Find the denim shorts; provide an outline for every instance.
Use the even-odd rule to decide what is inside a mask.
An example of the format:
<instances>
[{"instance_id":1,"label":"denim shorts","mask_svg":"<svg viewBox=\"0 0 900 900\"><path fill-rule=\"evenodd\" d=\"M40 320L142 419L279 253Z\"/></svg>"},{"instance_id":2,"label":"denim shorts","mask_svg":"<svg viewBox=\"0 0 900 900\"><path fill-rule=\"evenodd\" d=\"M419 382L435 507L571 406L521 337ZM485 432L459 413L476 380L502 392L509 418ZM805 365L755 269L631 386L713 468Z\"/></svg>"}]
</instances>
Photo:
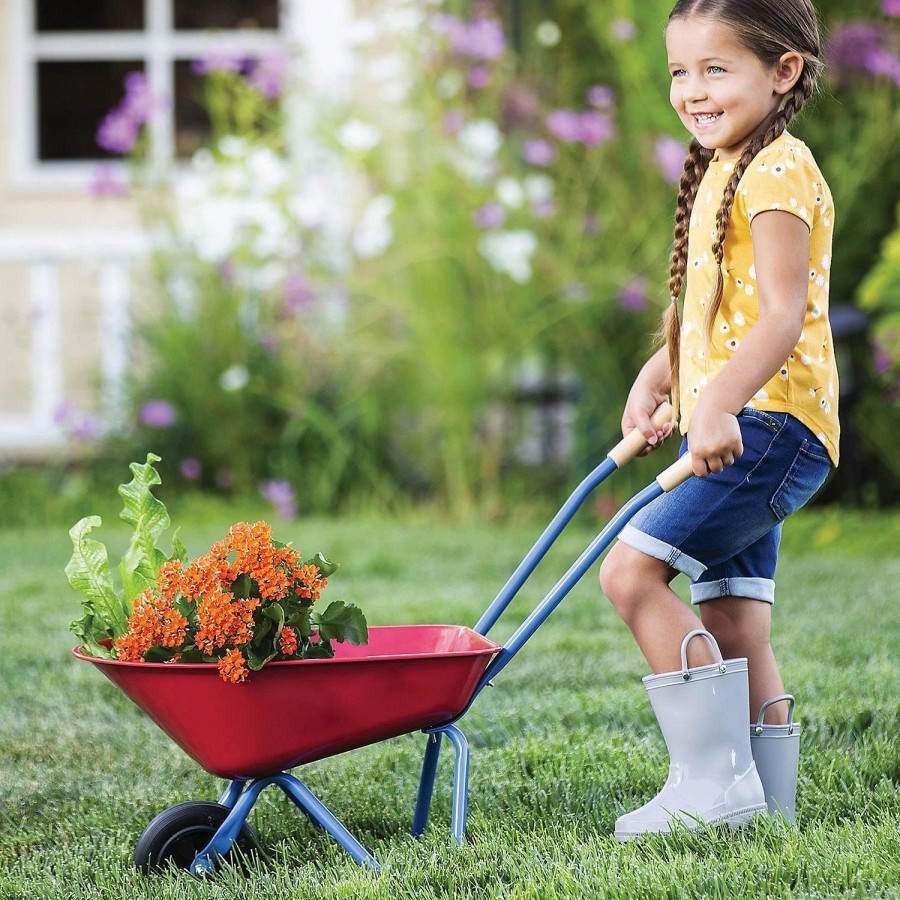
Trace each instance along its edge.
<instances>
[{"instance_id":1,"label":"denim shorts","mask_svg":"<svg viewBox=\"0 0 900 900\"><path fill-rule=\"evenodd\" d=\"M744 451L732 466L703 478L693 477L639 511L624 528L619 538L631 547L663 561L692 580L691 595L694 604L728 595L774 603L774 578L783 519L804 505L822 485L832 466L828 453L811 431L790 414L746 408L738 416ZM680 454L687 452L687 439L683 439Z\"/></svg>"}]
</instances>

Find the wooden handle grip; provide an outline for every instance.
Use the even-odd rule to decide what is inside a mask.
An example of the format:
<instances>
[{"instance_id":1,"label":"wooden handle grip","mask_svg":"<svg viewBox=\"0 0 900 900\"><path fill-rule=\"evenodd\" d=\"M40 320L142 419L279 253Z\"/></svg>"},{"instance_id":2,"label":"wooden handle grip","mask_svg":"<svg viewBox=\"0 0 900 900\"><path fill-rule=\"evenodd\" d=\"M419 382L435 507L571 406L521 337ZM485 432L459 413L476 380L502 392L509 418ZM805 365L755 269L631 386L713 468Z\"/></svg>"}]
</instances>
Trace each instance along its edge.
<instances>
[{"instance_id":1,"label":"wooden handle grip","mask_svg":"<svg viewBox=\"0 0 900 900\"><path fill-rule=\"evenodd\" d=\"M693 475L692 462L692 458L690 452L686 452L675 462L658 475L656 479L665 492L669 492L683 482Z\"/></svg>"},{"instance_id":2,"label":"wooden handle grip","mask_svg":"<svg viewBox=\"0 0 900 900\"><path fill-rule=\"evenodd\" d=\"M639 454L647 445L646 437L637 429L633 429L608 453L608 457L620 468ZM673 407L667 402L663 402L651 416L651 422L656 429L661 429L666 422L671 422L673 417Z\"/></svg>"}]
</instances>

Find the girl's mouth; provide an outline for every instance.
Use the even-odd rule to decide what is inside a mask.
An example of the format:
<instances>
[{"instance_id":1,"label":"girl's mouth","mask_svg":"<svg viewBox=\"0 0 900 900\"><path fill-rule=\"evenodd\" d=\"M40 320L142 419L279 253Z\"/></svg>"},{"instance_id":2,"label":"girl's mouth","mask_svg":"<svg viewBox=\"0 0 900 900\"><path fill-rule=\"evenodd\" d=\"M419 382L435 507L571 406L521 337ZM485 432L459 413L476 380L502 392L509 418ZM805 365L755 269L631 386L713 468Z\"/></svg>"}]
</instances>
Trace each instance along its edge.
<instances>
[{"instance_id":1,"label":"girl's mouth","mask_svg":"<svg viewBox=\"0 0 900 900\"><path fill-rule=\"evenodd\" d=\"M693 114L693 119L698 126L706 126L715 123L721 115L721 113L705 113L701 114Z\"/></svg>"}]
</instances>

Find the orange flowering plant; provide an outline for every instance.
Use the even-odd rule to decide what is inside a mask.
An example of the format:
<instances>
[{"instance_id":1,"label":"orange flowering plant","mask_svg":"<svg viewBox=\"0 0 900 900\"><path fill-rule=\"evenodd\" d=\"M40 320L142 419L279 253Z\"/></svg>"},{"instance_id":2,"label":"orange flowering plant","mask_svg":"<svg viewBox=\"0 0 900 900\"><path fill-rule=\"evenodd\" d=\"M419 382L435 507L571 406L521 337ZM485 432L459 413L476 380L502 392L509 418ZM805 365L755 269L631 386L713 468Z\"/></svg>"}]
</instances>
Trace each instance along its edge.
<instances>
[{"instance_id":1,"label":"orange flowering plant","mask_svg":"<svg viewBox=\"0 0 900 900\"><path fill-rule=\"evenodd\" d=\"M132 661L216 663L222 679L238 684L272 660L327 658L334 656L333 642L367 643L367 623L358 607L335 600L324 609L316 603L338 565L317 554L306 562L295 548L274 540L268 523L237 523L205 553L190 562L176 531L169 556L155 545L171 522L167 510L151 489L162 482L152 464L161 460L151 452L145 464L131 463L132 481L118 488L125 505L120 516L133 527L132 541L118 567L120 587L115 586L105 545L87 537L102 522L96 515L83 518L70 531L74 552L65 570L71 586L82 595L83 616L70 626L89 654Z\"/></svg>"}]
</instances>

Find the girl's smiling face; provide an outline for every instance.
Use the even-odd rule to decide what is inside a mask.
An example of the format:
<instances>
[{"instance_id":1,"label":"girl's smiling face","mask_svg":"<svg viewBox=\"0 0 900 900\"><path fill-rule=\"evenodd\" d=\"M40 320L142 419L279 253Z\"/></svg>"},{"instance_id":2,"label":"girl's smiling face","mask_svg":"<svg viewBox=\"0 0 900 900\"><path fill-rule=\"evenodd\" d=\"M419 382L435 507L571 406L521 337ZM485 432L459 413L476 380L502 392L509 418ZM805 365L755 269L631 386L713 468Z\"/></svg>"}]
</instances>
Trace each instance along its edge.
<instances>
[{"instance_id":1,"label":"girl's smiling face","mask_svg":"<svg viewBox=\"0 0 900 900\"><path fill-rule=\"evenodd\" d=\"M780 105L783 95L793 87L802 69L802 58L797 54L785 54L775 65L767 66L755 54L736 42L727 28L710 19L694 16L670 20L666 32L666 42L671 78L670 101L687 129L704 148L718 150L720 160L739 156L754 137L765 129Z\"/></svg>"}]
</instances>

